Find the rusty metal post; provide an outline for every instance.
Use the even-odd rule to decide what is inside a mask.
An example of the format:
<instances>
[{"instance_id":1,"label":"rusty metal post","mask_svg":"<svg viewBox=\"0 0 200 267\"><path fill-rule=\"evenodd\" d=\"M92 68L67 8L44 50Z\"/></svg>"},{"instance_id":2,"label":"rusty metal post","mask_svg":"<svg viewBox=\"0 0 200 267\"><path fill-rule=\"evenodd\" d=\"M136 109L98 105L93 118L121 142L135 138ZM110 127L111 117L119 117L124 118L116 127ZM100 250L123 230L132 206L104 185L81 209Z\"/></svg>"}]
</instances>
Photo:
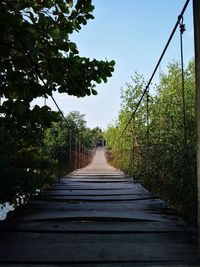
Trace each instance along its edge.
<instances>
[{"instance_id":1,"label":"rusty metal post","mask_svg":"<svg viewBox=\"0 0 200 267\"><path fill-rule=\"evenodd\" d=\"M195 52L195 62L196 82L196 103L197 133L197 172L198 202L198 219L199 245L200 243L200 1L198 0L193 0L193 4L194 24L194 32ZM200 244L199 246L199 255L200 253Z\"/></svg>"},{"instance_id":2,"label":"rusty metal post","mask_svg":"<svg viewBox=\"0 0 200 267\"><path fill-rule=\"evenodd\" d=\"M80 170L81 160L81 143L79 140L78 145L78 167Z\"/></svg>"},{"instance_id":3,"label":"rusty metal post","mask_svg":"<svg viewBox=\"0 0 200 267\"><path fill-rule=\"evenodd\" d=\"M71 167L72 153L72 140L71 136L72 138L71 134L71 130L70 129L69 136L69 170L70 172L72 168Z\"/></svg>"},{"instance_id":4,"label":"rusty metal post","mask_svg":"<svg viewBox=\"0 0 200 267\"><path fill-rule=\"evenodd\" d=\"M75 159L74 164L74 168L76 171L77 167L77 140L75 136L75 139L74 152Z\"/></svg>"}]
</instances>

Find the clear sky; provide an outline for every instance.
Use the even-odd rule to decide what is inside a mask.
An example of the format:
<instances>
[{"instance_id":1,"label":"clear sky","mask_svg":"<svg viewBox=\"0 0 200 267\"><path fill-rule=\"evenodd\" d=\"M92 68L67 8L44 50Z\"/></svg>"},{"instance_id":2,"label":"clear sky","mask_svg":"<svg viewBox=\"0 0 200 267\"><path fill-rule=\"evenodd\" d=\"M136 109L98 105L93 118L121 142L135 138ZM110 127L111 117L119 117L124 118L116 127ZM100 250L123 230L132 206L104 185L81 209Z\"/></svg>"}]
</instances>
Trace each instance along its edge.
<instances>
[{"instance_id":1,"label":"clear sky","mask_svg":"<svg viewBox=\"0 0 200 267\"><path fill-rule=\"evenodd\" d=\"M92 0L95 7L94 15L95 19L89 21L87 25L83 27L80 32L71 36L71 40L77 44L80 55L101 60L107 59L116 61L115 71L112 78L105 84L98 85L97 89L99 93L97 96L91 96L83 98L72 97L65 94L53 94L61 109L65 114L73 110L77 110L86 115L87 125L92 128L98 126L104 129L117 118L120 107L120 88L124 87L134 73L136 71L144 75L145 79L148 80L153 70L171 32L177 20L177 18L186 0ZM185 64L194 56L192 5L192 0L191 0L184 17L184 22L186 25L186 31L184 34L184 50ZM171 61L180 59L179 31L178 30L171 44L161 65L161 70L165 72L167 63ZM56 110L55 106L49 98L46 103L54 110ZM158 82L158 73L155 78L154 83Z\"/></svg>"}]
</instances>

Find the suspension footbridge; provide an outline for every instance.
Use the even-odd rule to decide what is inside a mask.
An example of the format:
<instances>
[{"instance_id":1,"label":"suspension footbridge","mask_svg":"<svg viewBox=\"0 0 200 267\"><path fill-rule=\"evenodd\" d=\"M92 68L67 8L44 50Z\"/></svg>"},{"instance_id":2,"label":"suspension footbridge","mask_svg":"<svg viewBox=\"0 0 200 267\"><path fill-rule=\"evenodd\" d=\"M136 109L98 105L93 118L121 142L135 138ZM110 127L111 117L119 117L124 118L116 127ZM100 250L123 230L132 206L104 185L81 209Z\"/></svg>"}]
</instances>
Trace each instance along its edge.
<instances>
[{"instance_id":1,"label":"suspension footbridge","mask_svg":"<svg viewBox=\"0 0 200 267\"><path fill-rule=\"evenodd\" d=\"M60 135L58 150L58 182L43 190L36 196L32 196L29 202L18 207L5 220L0 223L0 266L18 267L24 266L31 267L86 266L107 267L116 266L120 267L131 266L199 266L197 231L193 226L186 222L157 195L153 194L131 176L134 172L128 176L108 164L106 160L104 148L98 147L91 163L83 168L90 160L90 151L83 145L81 133L75 133L59 107L53 96L51 96L68 130L68 137L69 141L63 162L69 164L68 171L75 170L62 178L62 156ZM190 0L186 0L184 7L178 17L175 25L153 71L151 76L114 145L119 152L119 156L123 160L128 151L132 153L130 163L131 168L136 156L140 162L140 154L146 156L151 150L152 146L158 147L162 155L166 153L165 144L151 143L150 120L150 86L164 56L177 29L180 28L181 84L181 116L183 136L181 145L182 149L181 159L184 163L183 173L185 190L184 196L186 209L192 206L195 202L188 202L187 193L191 191L191 175L188 175L188 141L187 114L185 98L184 62L183 35L185 28L183 21L183 16ZM197 172L198 194L199 198L199 160L200 156L199 149L199 105L200 100L199 65L199 2L194 0L195 43L196 51L195 61L196 65L197 111ZM132 145L127 147L122 141L128 139L130 129L133 133L134 122L137 118L137 114L141 107L142 101L146 101L146 119L144 116L145 142L139 146L134 146L133 137L129 140ZM45 153L44 142L41 142L41 179L44 172ZM35 74L44 84L44 88L48 89L35 62L34 67ZM149 174L142 172L147 180L151 180ZM57 128L53 128L54 136L58 135ZM32 62L32 55L27 51L28 58ZM146 160L147 171L150 166ZM200 213L198 208L198 219ZM143 150L146 145L147 149Z\"/></svg>"}]
</instances>

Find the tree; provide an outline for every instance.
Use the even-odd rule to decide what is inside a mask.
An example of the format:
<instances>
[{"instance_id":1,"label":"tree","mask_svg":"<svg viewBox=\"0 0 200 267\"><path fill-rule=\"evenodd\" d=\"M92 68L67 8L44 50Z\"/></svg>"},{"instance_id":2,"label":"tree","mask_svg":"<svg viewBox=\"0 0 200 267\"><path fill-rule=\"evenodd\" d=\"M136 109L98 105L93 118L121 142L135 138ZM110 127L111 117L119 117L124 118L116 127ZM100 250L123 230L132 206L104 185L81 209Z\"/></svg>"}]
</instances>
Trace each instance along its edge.
<instances>
[{"instance_id":1,"label":"tree","mask_svg":"<svg viewBox=\"0 0 200 267\"><path fill-rule=\"evenodd\" d=\"M108 144L114 156L113 163L118 167L139 180L153 192L158 193L172 205L189 219L195 221L196 207L197 202L196 199L196 159L195 155L196 147L195 106L195 85L194 60L191 60L185 69L184 74L185 81L186 125L185 129L183 121L183 104L182 97L181 68L179 62L173 62L169 64L167 73L162 73L159 85L155 86L153 92L149 97L148 108L149 106L148 123L147 122L147 99L145 95L137 111L127 127L125 132L121 135L132 113L135 109L145 87L144 79L141 75L135 74L130 85L128 83L126 88L122 90L122 103L117 122L113 127L109 128L105 135ZM184 130L186 130L186 143L185 142Z\"/></svg>"},{"instance_id":2,"label":"tree","mask_svg":"<svg viewBox=\"0 0 200 267\"><path fill-rule=\"evenodd\" d=\"M73 111L67 114L66 119L68 123L61 118L58 122L53 122L52 127L45 130L44 148L45 152L44 154L45 162L49 163L44 165L49 168L48 176L54 175L60 171L64 175L75 169L78 162L79 167L85 166L91 158L91 154L96 144L97 134L97 129L99 132L99 128L93 129L86 127L85 115L84 115L77 111ZM84 159L87 157L86 161Z\"/></svg>"},{"instance_id":3,"label":"tree","mask_svg":"<svg viewBox=\"0 0 200 267\"><path fill-rule=\"evenodd\" d=\"M88 20L94 18L92 14L94 7L90 0L45 0L41 1L35 0L21 0L17 1L9 0L2 0L0 6L0 97L3 97L3 102L0 108L0 121L1 125L0 134L1 139L0 160L0 170L3 174L0 183L5 185L0 196L3 200L8 192L13 196L13 193L26 187L25 184L29 184L33 177L39 178L40 174L43 142L44 130L46 127L50 127L52 121L59 120L59 116L47 107L31 106L32 100L38 97L45 97L52 96L54 91L80 97L92 94L96 95L95 85L103 81L106 82L114 70L115 61L99 61L80 56L76 44L70 41L70 35L75 31L79 31L83 25L86 25ZM39 184L35 182L31 184Z\"/></svg>"},{"instance_id":4,"label":"tree","mask_svg":"<svg viewBox=\"0 0 200 267\"><path fill-rule=\"evenodd\" d=\"M93 19L92 12L94 8L90 0L79 0L75 1L69 0L65 0L23 1L1 1L0 5L1 19L0 23L1 33L1 70L2 68L1 77L2 84L0 93L9 99L21 99L30 102L34 97L52 95L53 90L62 93L67 93L71 95L82 96L98 93L94 89L94 82L100 83L102 80L106 82L108 77L110 77L113 70L114 61L108 62L93 60L80 56L75 43L72 43L69 38L73 31L79 31L82 25L87 24L87 19Z\"/></svg>"}]
</instances>

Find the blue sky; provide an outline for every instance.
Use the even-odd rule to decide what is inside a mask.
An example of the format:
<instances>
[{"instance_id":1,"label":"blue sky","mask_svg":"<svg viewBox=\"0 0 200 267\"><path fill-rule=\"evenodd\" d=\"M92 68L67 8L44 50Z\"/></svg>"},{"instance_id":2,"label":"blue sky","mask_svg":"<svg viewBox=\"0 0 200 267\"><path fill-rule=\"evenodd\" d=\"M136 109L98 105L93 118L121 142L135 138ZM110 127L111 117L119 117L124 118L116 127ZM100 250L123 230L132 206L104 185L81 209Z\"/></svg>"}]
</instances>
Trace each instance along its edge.
<instances>
[{"instance_id":1,"label":"blue sky","mask_svg":"<svg viewBox=\"0 0 200 267\"><path fill-rule=\"evenodd\" d=\"M87 25L78 33L71 36L71 40L76 42L81 56L99 59L102 60L106 59L110 60L114 59L116 62L115 71L112 78L109 79L108 83L97 86L98 96L91 96L83 98L72 97L65 94L60 95L56 93L54 96L60 107L65 114L73 110L77 110L86 115L87 125L92 128L98 126L104 129L117 118L120 107L120 89L128 82L130 82L131 77L136 71L143 75L147 81L151 74L169 36L176 22L178 16L186 0L92 0L95 7L94 15L95 19L89 21ZM186 31L184 34L184 50L185 64L194 56L192 5L191 0L184 17L184 22L186 25ZM178 30L161 64L161 70L165 72L167 63L171 61L180 59L179 40L179 32ZM54 110L57 110L51 100L47 100L47 104ZM158 82L158 74L155 75L154 83Z\"/></svg>"}]
</instances>

